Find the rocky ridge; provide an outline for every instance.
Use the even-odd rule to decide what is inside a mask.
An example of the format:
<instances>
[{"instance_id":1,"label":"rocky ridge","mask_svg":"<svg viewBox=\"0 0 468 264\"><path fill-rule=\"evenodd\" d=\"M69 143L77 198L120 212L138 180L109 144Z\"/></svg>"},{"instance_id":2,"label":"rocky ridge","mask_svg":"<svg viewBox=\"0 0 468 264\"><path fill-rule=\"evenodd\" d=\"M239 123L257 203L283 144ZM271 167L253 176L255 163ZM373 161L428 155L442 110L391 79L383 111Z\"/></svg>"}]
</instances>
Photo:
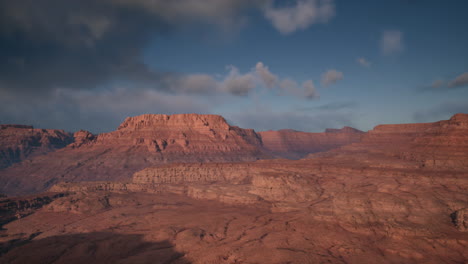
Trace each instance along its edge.
<instances>
[{"instance_id":1,"label":"rocky ridge","mask_svg":"<svg viewBox=\"0 0 468 264\"><path fill-rule=\"evenodd\" d=\"M43 191L56 183L63 181L116 181L129 180L134 172L156 165L170 163L228 162L251 161L276 157L298 158L309 153L325 150L358 141L362 132L349 128L323 133L293 132L289 133L269 131L257 133L251 129L244 129L229 125L222 116L214 115L183 114L175 115L147 115L126 118L116 131L96 135L84 130L74 133L72 143L57 151L37 157L0 171L0 190L11 195L25 194ZM275 135L280 135L279 139Z\"/></svg>"},{"instance_id":2,"label":"rocky ridge","mask_svg":"<svg viewBox=\"0 0 468 264\"><path fill-rule=\"evenodd\" d=\"M274 131L266 131L257 133L262 137L263 146L270 152L280 157L294 159L302 158L309 154L313 153L326 151L360 141L361 137L364 132L350 127L344 127L341 129L326 129L326 131L322 133L313 133L297 131L289 129Z\"/></svg>"},{"instance_id":3,"label":"rocky ridge","mask_svg":"<svg viewBox=\"0 0 468 264\"><path fill-rule=\"evenodd\" d=\"M80 231L97 232L116 229L120 233L142 233L150 241L167 240L192 263L254 263L258 262L279 263L365 263L370 260L381 263L465 263L468 259L467 209L468 205L468 173L464 161L468 159L466 144L468 137L468 115L459 114L446 121L424 124L386 125L378 126L363 137L363 141L324 153L315 154L301 160L262 160L253 162L219 163L166 164L146 168L133 174L132 180L127 182L103 182L59 183L49 191L68 192L70 196L55 200L36 214L7 225L10 236L22 233L27 237L39 228L47 230L36 239L45 239L53 235ZM53 216L55 222L46 226L39 221ZM5 254L5 259L15 259L16 250ZM37 228L29 230L30 225Z\"/></svg>"},{"instance_id":4,"label":"rocky ridge","mask_svg":"<svg viewBox=\"0 0 468 264\"><path fill-rule=\"evenodd\" d=\"M144 115L127 118L116 131L94 135L86 131L79 131L74 134L75 142L62 149L35 158L0 171L0 190L8 194L25 194L43 191L59 181L112 180L128 180L134 172L150 166L172 162L221 162L250 161L272 157L261 149L261 138L251 129L244 129L230 125L220 116L213 115L181 114L179 115Z\"/></svg>"},{"instance_id":5,"label":"rocky ridge","mask_svg":"<svg viewBox=\"0 0 468 264\"><path fill-rule=\"evenodd\" d=\"M74 141L72 135L62 130L46 129L36 129L32 126L20 125L0 125L0 169L6 168L25 159L50 152L64 147Z\"/></svg>"}]
</instances>

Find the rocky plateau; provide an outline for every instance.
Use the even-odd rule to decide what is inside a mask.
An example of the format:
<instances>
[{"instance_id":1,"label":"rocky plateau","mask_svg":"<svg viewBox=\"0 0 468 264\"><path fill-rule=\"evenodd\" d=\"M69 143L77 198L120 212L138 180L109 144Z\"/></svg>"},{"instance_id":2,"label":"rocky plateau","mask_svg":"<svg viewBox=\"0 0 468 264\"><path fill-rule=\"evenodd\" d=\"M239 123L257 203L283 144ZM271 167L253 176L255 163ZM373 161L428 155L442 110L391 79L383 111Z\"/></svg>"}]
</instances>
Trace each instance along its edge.
<instances>
[{"instance_id":1,"label":"rocky plateau","mask_svg":"<svg viewBox=\"0 0 468 264\"><path fill-rule=\"evenodd\" d=\"M188 143L184 152L196 151L208 154L226 155L232 159L187 160L150 164L132 172L130 177L108 178L90 174L79 180L66 176L51 185L47 194L36 194L37 197L52 197L45 203L32 208L25 217L6 223L0 237L1 249L0 262L9 263L305 263L468 263L468 114L457 114L450 119L432 123L416 124L380 125L365 134L350 128L326 131L316 138L293 131L257 132L213 125L210 130L197 120L193 125L200 143ZM156 134L154 127L169 121L163 116L156 121L148 116L127 119L116 132L94 136L81 131L81 138L63 149L32 158L30 162L53 155L58 164L68 162L66 152L83 151L113 144L140 150L146 148L148 154L172 148L183 149L183 144L155 142L146 144L145 138L164 138L170 143L174 131L167 132L168 125L161 126ZM234 155L219 141L230 140L241 143L245 159ZM1 204L10 213L23 210L12 201ZM292 158L307 155L299 160L273 159L279 152ZM10 198L16 201L35 201L29 196ZM114 163L122 162L121 156L109 154ZM9 167L7 171L20 168L24 161ZM142 141L133 141L134 133L141 135ZM180 129L190 138L184 122ZM308 145L311 149L308 155L303 151ZM295 134L286 140L284 134ZM334 138L342 143L333 145ZM24 179L37 177L33 173ZM129 150L127 155L137 155ZM65 157L60 162L60 152Z\"/></svg>"},{"instance_id":2,"label":"rocky plateau","mask_svg":"<svg viewBox=\"0 0 468 264\"><path fill-rule=\"evenodd\" d=\"M309 133L303 132L281 133L281 141L288 144L278 143L275 137L267 136L274 132L257 133L251 129L244 129L229 125L223 117L216 115L183 114L175 115L146 115L127 118L116 131L94 135L87 131L78 131L71 135L55 130L37 130L43 133L38 140L31 127L7 126L0 131L9 137L0 137L1 148L16 154L2 157L2 163L9 164L8 168L0 169L0 193L11 195L23 195L44 191L60 181L119 181L131 179L133 173L148 167L162 164L178 162L190 163L205 162L229 162L252 161L277 157L298 157L355 142L359 139L360 132L352 133L346 131L335 133ZM30 146L29 142L42 142L43 155L27 156L31 151L9 151L12 149L24 149L23 145ZM19 162L10 166L10 159ZM303 145L306 140L312 141L309 145ZM334 139L338 140L334 143L329 143Z\"/></svg>"}]
</instances>

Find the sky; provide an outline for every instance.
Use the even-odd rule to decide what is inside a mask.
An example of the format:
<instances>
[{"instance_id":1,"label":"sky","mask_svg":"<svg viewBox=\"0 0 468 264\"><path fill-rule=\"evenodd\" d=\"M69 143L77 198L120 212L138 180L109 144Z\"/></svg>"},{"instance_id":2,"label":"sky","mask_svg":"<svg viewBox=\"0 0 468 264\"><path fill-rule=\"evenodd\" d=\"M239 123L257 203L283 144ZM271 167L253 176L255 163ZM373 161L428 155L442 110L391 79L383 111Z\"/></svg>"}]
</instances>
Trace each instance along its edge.
<instances>
[{"instance_id":1,"label":"sky","mask_svg":"<svg viewBox=\"0 0 468 264\"><path fill-rule=\"evenodd\" d=\"M114 131L126 117L149 113L154 114L198 113L223 115L230 124L259 131L284 128L321 133L326 128L350 126L367 131L379 124L431 122L449 118L456 113L468 113L468 0L437 1L433 0L223 0L67 0L0 0L0 123L28 124L40 128L64 129L71 132L83 129L96 133Z\"/></svg>"}]
</instances>

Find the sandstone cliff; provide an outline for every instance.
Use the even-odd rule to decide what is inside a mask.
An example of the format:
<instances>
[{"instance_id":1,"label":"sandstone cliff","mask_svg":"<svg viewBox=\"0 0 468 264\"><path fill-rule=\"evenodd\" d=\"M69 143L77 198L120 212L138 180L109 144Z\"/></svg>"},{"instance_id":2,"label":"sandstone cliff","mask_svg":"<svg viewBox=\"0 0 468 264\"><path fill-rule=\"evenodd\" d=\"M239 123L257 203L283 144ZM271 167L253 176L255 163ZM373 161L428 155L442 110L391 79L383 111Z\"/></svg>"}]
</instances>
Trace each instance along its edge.
<instances>
[{"instance_id":1,"label":"sandstone cliff","mask_svg":"<svg viewBox=\"0 0 468 264\"><path fill-rule=\"evenodd\" d=\"M56 192L70 192L70 196L58 199L35 215L8 224L8 237L14 238L20 234L27 238L40 230L45 231L37 239L42 239L59 234L116 230L120 233L143 234L147 241L169 240L192 263L252 263L256 262L283 263L371 263L465 263L468 259L468 172L465 162L468 158L467 142L468 115L456 115L449 120L426 124L380 125L364 136L363 141L300 160L262 160L253 162L170 164L149 167L135 173L130 182L62 183L56 185L50 190ZM22 247L7 253L5 259L14 259L21 255ZM63 254L52 252L45 257ZM82 252L83 245L74 251ZM151 250L143 255L156 254ZM88 253L94 255L95 246ZM46 225L43 219L52 219Z\"/></svg>"},{"instance_id":2,"label":"sandstone cliff","mask_svg":"<svg viewBox=\"0 0 468 264\"><path fill-rule=\"evenodd\" d=\"M43 155L0 171L0 191L9 194L23 194L41 191L60 181L75 181L122 180L129 179L134 172L153 165L175 162L217 162L250 161L271 157L261 149L261 138L251 129L244 129L229 125L221 116L213 115L181 114L179 115L144 115L127 118L116 131L95 136L86 131L80 131L74 134L75 142L60 150Z\"/></svg>"},{"instance_id":3,"label":"sandstone cliff","mask_svg":"<svg viewBox=\"0 0 468 264\"><path fill-rule=\"evenodd\" d=\"M311 133L292 130L288 129L276 131L266 131L257 133L262 137L263 146L272 153L280 157L294 159L302 158L311 153L321 152L340 147L352 143L359 142L364 132L349 127L345 127L341 129L328 129L323 133Z\"/></svg>"},{"instance_id":4,"label":"sandstone cliff","mask_svg":"<svg viewBox=\"0 0 468 264\"><path fill-rule=\"evenodd\" d=\"M44 129L35 129L31 126L19 125L0 125L0 169L8 167L27 158L47 153L64 147L73 141L72 135L62 130Z\"/></svg>"},{"instance_id":5,"label":"sandstone cliff","mask_svg":"<svg viewBox=\"0 0 468 264\"><path fill-rule=\"evenodd\" d=\"M374 129L363 135L361 142L345 146L336 151L332 151L324 155L331 158L342 157L347 157L353 160L360 161L375 167L397 167L430 168L434 170L451 170L468 171L468 114L456 114L450 119L432 123L385 125L376 126ZM383 162L376 162L381 159Z\"/></svg>"}]
</instances>

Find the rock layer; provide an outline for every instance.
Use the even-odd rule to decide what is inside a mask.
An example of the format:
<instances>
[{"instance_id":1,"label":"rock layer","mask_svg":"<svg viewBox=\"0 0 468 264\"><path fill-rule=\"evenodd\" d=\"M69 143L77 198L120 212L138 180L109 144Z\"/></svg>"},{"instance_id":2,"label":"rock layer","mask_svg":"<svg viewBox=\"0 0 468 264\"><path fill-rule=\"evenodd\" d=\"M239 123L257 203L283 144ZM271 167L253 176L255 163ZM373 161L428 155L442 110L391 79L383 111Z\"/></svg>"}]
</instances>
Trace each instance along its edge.
<instances>
[{"instance_id":1,"label":"rock layer","mask_svg":"<svg viewBox=\"0 0 468 264\"><path fill-rule=\"evenodd\" d=\"M221 116L213 115L181 114L179 115L144 115L127 118L116 131L95 136L86 131L80 131L74 134L75 142L60 150L35 158L0 171L0 191L9 194L23 194L43 191L56 183L63 181L103 181L128 180L134 172L153 165L175 162L224 162L249 161L271 157L262 150L260 137L251 129L244 129L229 125Z\"/></svg>"},{"instance_id":2,"label":"rock layer","mask_svg":"<svg viewBox=\"0 0 468 264\"><path fill-rule=\"evenodd\" d=\"M302 158L309 154L313 153L326 151L360 141L363 132L350 127L345 127L341 129L328 129L323 133L314 133L302 132L288 129L276 131L269 131L259 132L263 142L263 145L267 150L280 157L286 158L297 159Z\"/></svg>"},{"instance_id":3,"label":"rock layer","mask_svg":"<svg viewBox=\"0 0 468 264\"><path fill-rule=\"evenodd\" d=\"M27 158L47 153L64 147L74 141L72 135L62 130L44 129L35 129L31 126L19 125L0 125L0 169L6 168Z\"/></svg>"},{"instance_id":4,"label":"rock layer","mask_svg":"<svg viewBox=\"0 0 468 264\"><path fill-rule=\"evenodd\" d=\"M70 196L58 199L36 214L8 224L8 233L0 239L21 237L27 238L39 231L44 231L29 245L41 248L41 240L60 234L92 233L113 230L120 234L143 234L147 242L167 240L192 263L405 263L464 263L468 261L467 207L468 203L468 172L466 168L468 133L468 115L456 115L449 120L425 124L387 125L378 126L363 137L363 141L300 160L265 160L241 163L187 164L170 164L150 167L135 173L131 182L63 183L53 186L52 191L71 191ZM21 258L20 250L28 247L9 250L1 260L11 261ZM154 248L138 255L140 263L150 263ZM66 262L66 255L51 251L48 256L56 256ZM70 252L91 248L79 241L79 245ZM85 253L95 255L95 246ZM428 160L437 161L428 166Z\"/></svg>"}]
</instances>

